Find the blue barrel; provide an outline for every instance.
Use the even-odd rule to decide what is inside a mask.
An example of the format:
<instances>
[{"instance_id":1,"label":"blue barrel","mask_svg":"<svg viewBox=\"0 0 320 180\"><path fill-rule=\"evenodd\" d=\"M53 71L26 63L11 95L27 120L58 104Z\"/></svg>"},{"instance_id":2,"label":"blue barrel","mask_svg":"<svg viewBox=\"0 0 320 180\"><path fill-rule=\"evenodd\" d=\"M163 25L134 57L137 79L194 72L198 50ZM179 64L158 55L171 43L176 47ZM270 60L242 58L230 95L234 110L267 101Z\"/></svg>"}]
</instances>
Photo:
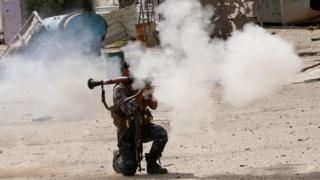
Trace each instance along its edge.
<instances>
[{"instance_id":1,"label":"blue barrel","mask_svg":"<svg viewBox=\"0 0 320 180\"><path fill-rule=\"evenodd\" d=\"M65 33L69 35L74 35L76 36L80 34L83 34L84 32L97 37L105 37L106 34L108 29L108 25L103 17L94 13L86 12L76 12L78 13L73 13L65 15L57 16L52 17L44 19L43 21L46 31L51 32L56 32Z\"/></svg>"},{"instance_id":2,"label":"blue barrel","mask_svg":"<svg viewBox=\"0 0 320 180\"><path fill-rule=\"evenodd\" d=\"M43 22L45 29L45 34L54 34L64 40L72 40L71 42L77 45L82 45L84 51L89 51L84 53L91 53L92 51L97 54L100 54L100 49L102 45L104 39L107 33L108 27L107 23L103 17L97 14L89 12L78 12L65 15L50 17L43 20Z\"/></svg>"}]
</instances>

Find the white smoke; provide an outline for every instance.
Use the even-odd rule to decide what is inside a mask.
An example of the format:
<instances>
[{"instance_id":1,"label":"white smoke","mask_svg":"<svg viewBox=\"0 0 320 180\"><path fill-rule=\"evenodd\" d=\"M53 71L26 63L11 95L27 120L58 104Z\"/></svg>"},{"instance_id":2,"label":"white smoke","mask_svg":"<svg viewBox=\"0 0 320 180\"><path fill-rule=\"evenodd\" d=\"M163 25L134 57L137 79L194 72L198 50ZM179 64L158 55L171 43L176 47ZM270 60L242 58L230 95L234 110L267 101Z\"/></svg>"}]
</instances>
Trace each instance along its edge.
<instances>
[{"instance_id":1,"label":"white smoke","mask_svg":"<svg viewBox=\"0 0 320 180\"><path fill-rule=\"evenodd\" d=\"M225 59L225 63L222 70L223 74L221 83L222 83L225 89L224 94L226 100L233 105L238 106L244 105L260 97L270 95L280 88L282 84L289 80L291 76L299 71L302 65L300 58L296 55L293 45L277 36L272 36L263 29L250 24L245 26L243 31L234 33L232 37L226 42L227 49Z\"/></svg>"},{"instance_id":2,"label":"white smoke","mask_svg":"<svg viewBox=\"0 0 320 180\"><path fill-rule=\"evenodd\" d=\"M32 49L25 52L25 53L8 56L0 62L1 75L0 80L0 87L1 99L8 102L21 102L19 103L9 103L5 106L9 110L8 114L30 114L34 118L45 116L56 117L63 113L75 114L82 113L95 113L89 108L98 107L102 107L99 101L98 96L95 91L90 91L87 86L87 81L90 77L95 78L103 78L106 76L105 69L105 63L99 57L83 55L78 42L69 47L66 43L72 43L46 36L47 40L52 41L54 45L50 45L46 46L41 49ZM62 53L54 47L58 44L64 48Z\"/></svg>"},{"instance_id":3,"label":"white smoke","mask_svg":"<svg viewBox=\"0 0 320 180\"><path fill-rule=\"evenodd\" d=\"M202 134L204 130L210 132L210 126L214 120L214 103L211 94L215 83L223 84L225 100L234 105L240 106L272 93L279 88L289 77L298 72L301 66L301 61L295 53L293 45L275 36L271 35L261 28L251 24L246 26L243 31L234 33L230 39L226 41L209 39L210 27L209 19L213 13L212 8L203 8L197 0L166 0L159 9L166 20L160 22L160 38L161 44L159 48L155 50L144 49L139 44L133 43L125 48L133 75L138 78L153 77L156 88L155 95L159 101L170 108L170 120L173 130L173 135L187 135L191 136Z\"/></svg>"}]
</instances>

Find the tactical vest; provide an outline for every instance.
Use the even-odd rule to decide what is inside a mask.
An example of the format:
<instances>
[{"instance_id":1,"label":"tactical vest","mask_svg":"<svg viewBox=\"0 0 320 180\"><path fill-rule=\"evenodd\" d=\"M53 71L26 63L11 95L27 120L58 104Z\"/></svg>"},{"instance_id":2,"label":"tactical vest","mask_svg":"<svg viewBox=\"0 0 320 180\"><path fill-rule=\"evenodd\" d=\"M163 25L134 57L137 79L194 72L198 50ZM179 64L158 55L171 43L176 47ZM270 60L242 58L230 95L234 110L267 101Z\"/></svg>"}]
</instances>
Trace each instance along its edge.
<instances>
[{"instance_id":1,"label":"tactical vest","mask_svg":"<svg viewBox=\"0 0 320 180\"><path fill-rule=\"evenodd\" d=\"M121 129L126 129L130 127L132 123L130 121L130 116L125 115L122 111L118 105L113 105L115 106L110 107L111 117L112 115L114 125L118 128ZM150 111L147 107L147 105L142 105L144 106L143 111L135 112L137 113L141 113L142 119L141 126L145 126L145 125L150 123L153 119L153 117ZM128 87L123 84L117 84L115 87L118 85L119 85L126 88L128 90L126 91L131 91ZM145 104L147 103L142 103ZM132 116L134 116L133 114Z\"/></svg>"}]
</instances>

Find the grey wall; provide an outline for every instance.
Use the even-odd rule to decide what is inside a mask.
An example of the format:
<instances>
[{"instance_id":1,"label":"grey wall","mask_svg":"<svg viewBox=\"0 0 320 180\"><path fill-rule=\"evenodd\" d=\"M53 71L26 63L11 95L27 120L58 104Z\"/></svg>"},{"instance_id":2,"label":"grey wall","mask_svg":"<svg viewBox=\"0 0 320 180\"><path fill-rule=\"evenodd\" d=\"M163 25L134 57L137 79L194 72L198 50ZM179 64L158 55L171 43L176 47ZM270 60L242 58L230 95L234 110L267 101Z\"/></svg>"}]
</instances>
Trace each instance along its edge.
<instances>
[{"instance_id":1,"label":"grey wall","mask_svg":"<svg viewBox=\"0 0 320 180\"><path fill-rule=\"evenodd\" d=\"M4 31L3 26L3 13L2 15L3 11L3 2L4 1L0 0L0 32L3 32Z\"/></svg>"}]
</instances>

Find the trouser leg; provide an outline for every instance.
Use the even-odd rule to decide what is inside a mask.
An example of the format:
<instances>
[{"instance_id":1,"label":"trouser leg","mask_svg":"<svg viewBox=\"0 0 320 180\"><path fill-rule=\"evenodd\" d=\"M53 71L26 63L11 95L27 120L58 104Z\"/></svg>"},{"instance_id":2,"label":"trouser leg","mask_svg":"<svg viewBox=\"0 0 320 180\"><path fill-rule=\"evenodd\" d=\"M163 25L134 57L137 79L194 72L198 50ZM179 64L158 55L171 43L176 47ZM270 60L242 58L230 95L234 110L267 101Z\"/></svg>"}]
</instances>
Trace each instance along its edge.
<instances>
[{"instance_id":1,"label":"trouser leg","mask_svg":"<svg viewBox=\"0 0 320 180\"><path fill-rule=\"evenodd\" d=\"M153 141L152 147L151 148L149 154L146 154L147 168L147 173L150 174L166 174L168 173L167 169L162 167L156 162L161 156L166 144L168 140L168 138L166 130L160 126L153 124L147 124L143 129L144 133L145 141Z\"/></svg>"},{"instance_id":2,"label":"trouser leg","mask_svg":"<svg viewBox=\"0 0 320 180\"><path fill-rule=\"evenodd\" d=\"M151 148L149 154L154 157L157 158L161 157L162 152L163 152L168 140L168 138L167 131L162 127L158 125L151 123L143 127L142 134L143 132L143 138L144 142L154 141Z\"/></svg>"},{"instance_id":3,"label":"trouser leg","mask_svg":"<svg viewBox=\"0 0 320 180\"><path fill-rule=\"evenodd\" d=\"M123 175L128 176L132 176L136 173L137 167L134 150L134 129L132 128L130 128L123 131L118 131L118 140L119 156L116 161L116 167L118 167Z\"/></svg>"}]
</instances>

